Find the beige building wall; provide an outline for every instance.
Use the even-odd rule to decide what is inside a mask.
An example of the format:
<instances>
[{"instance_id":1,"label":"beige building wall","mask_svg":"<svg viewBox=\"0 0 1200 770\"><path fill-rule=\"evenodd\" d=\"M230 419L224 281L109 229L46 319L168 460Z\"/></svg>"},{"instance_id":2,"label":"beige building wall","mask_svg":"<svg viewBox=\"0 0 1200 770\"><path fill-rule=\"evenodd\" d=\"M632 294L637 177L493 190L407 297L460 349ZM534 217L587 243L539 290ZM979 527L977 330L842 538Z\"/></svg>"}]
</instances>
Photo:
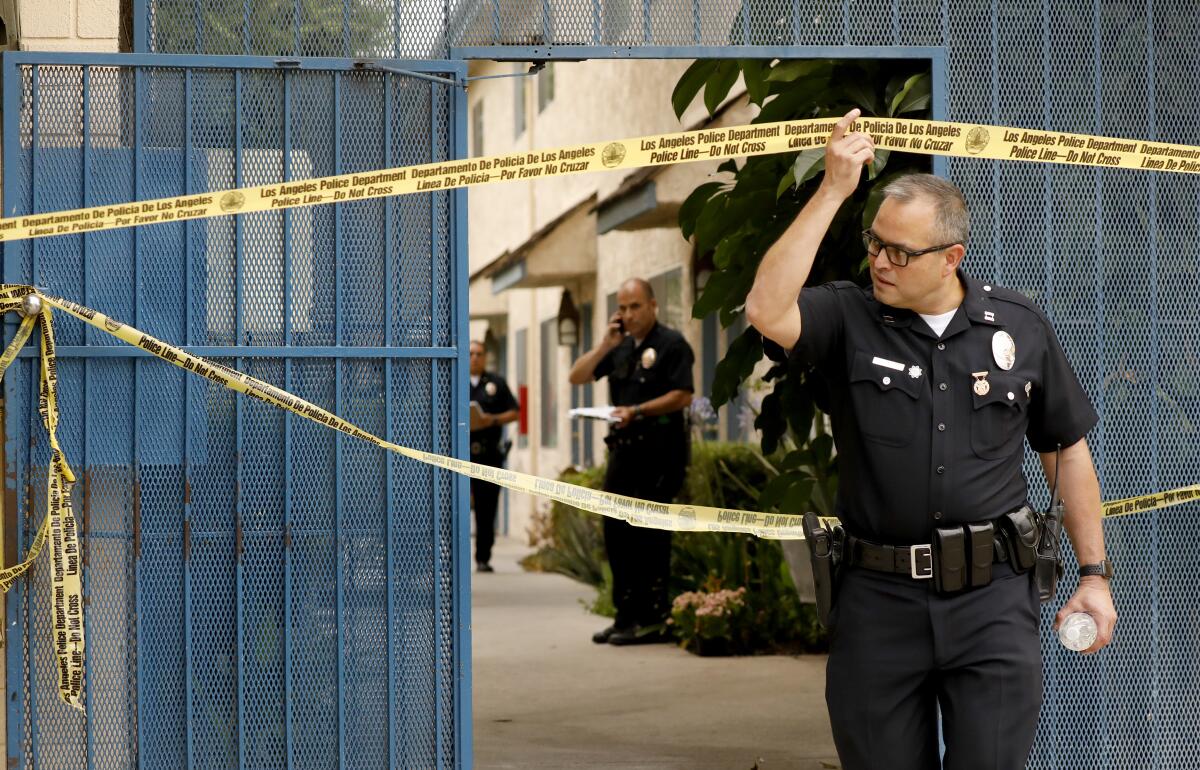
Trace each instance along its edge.
<instances>
[{"instance_id":1,"label":"beige building wall","mask_svg":"<svg viewBox=\"0 0 1200 770\"><path fill-rule=\"evenodd\" d=\"M117 52L118 45L119 0L4 0L0 4L11 42L15 37L19 50Z\"/></svg>"},{"instance_id":2,"label":"beige building wall","mask_svg":"<svg viewBox=\"0 0 1200 770\"><path fill-rule=\"evenodd\" d=\"M690 60L615 60L553 64L554 99L539 112L538 77L475 79L468 89L470 149L485 156L687 130L708 117L699 100L678 120L671 107L671 93ZM528 384L528 441L520 447L514 425L508 431L515 444L507 465L524 472L553 478L572 464L572 423L567 416L572 390L566 378L572 361L572 349L553 344L556 446L549 447L540 422L543 322L556 318L564 287L570 290L576 307L592 304L593 340L599 338L607 324L606 301L624 279L635 276L649 278L680 268L682 314L688 318L693 300L692 245L683 239L672 217L664 226L630 231L614 230L596 237L595 270L550 287L507 289L495 294L488 285L472 287L474 297L485 290L502 315L472 322L472 338L480 339L489 328L508 345L504 375L515 392L522 379ZM472 275L526 245L557 218L592 196L603 202L631 176L628 170L472 187L469 194L469 254ZM680 200L715 172L715 161L671 166L655 178L660 200ZM509 534L524 538L536 507L548 505L541 499L509 494ZM702 395L701 324L694 321L680 327L696 353L695 381L698 395ZM471 77L502 75L528 70L528 63L474 62ZM525 330L527 349L525 378L517 372L516 339L519 330ZM595 425L592 453L597 462L603 461L605 426ZM517 89L524 89L525 130L516 132ZM594 385L594 404L608 403L607 383ZM747 122L753 114L743 107L734 122Z\"/></svg>"}]
</instances>

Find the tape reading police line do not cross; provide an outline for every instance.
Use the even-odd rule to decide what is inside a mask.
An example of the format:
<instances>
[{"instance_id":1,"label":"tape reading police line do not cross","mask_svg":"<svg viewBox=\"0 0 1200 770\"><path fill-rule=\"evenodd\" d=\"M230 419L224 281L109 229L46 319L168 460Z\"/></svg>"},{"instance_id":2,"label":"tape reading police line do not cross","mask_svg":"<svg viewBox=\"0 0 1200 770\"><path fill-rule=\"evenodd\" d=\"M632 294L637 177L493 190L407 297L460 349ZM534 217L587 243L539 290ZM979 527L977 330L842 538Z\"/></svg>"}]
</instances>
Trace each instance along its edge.
<instances>
[{"instance_id":1,"label":"tape reading police line do not cross","mask_svg":"<svg viewBox=\"0 0 1200 770\"><path fill-rule=\"evenodd\" d=\"M445 190L510 181L543 179L572 174L822 149L837 119L822 118L690 131L540 150L384 169L156 199L0 219L0 241L21 240L199 219ZM1200 173L1200 147L1178 144L976 124L892 118L858 118L853 129L871 134L878 150L958 157L1041 162L1087 167L1133 169L1178 173Z\"/></svg>"}]
</instances>

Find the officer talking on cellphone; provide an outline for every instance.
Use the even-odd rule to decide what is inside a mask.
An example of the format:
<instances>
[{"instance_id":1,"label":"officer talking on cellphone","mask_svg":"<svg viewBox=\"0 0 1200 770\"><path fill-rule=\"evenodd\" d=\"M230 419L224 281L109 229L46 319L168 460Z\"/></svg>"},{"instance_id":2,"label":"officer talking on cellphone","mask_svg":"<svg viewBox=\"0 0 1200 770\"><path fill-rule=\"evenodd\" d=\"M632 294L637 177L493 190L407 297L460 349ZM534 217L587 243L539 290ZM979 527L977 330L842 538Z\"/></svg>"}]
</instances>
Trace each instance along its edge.
<instances>
[{"instance_id":1,"label":"officer talking on cellphone","mask_svg":"<svg viewBox=\"0 0 1200 770\"><path fill-rule=\"evenodd\" d=\"M682 487L690 452L686 412L693 394L693 352L682 335L657 321L657 305L651 285L640 277L624 281L617 293L618 308L598 344L574 363L568 378L576 385L607 376L616 420L605 439L609 448L604 486L605 491L663 503L672 501ZM603 523L606 549L613 577L614 624L593 635L593 642L625 645L672 641L664 626L669 613L668 586L670 572L671 532L635 526L606 516Z\"/></svg>"}]
</instances>

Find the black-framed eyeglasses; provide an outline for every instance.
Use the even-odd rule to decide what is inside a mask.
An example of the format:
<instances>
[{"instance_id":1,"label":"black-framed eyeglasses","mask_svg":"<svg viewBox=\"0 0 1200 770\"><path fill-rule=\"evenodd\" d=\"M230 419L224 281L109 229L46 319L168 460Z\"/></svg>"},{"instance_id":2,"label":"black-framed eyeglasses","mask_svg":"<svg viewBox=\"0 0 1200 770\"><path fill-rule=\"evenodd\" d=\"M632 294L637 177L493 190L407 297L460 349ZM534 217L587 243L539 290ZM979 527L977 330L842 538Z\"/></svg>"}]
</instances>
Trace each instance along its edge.
<instances>
[{"instance_id":1,"label":"black-framed eyeglasses","mask_svg":"<svg viewBox=\"0 0 1200 770\"><path fill-rule=\"evenodd\" d=\"M889 262L899 267L903 267L907 265L910 259L926 254L946 249L957 244L951 243L916 251L910 251L896 245L887 243L878 238L870 229L862 231L863 243L869 255L875 257L883 250Z\"/></svg>"}]
</instances>

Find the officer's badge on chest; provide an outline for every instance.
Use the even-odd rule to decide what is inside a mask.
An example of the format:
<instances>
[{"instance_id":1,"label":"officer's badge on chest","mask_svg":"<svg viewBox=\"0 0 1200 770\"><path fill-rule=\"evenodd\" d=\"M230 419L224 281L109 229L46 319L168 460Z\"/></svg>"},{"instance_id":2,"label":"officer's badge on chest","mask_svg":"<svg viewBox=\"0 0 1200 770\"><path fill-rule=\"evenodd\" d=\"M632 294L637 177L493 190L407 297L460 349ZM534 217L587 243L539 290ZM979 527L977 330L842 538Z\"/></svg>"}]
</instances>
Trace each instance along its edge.
<instances>
[{"instance_id":1,"label":"officer's badge on chest","mask_svg":"<svg viewBox=\"0 0 1200 770\"><path fill-rule=\"evenodd\" d=\"M997 365L1003 370L1008 371L1012 369L1015 364L1016 352L1015 342L1010 334L1004 331L996 331L993 336L991 342L992 354Z\"/></svg>"},{"instance_id":2,"label":"officer's badge on chest","mask_svg":"<svg viewBox=\"0 0 1200 770\"><path fill-rule=\"evenodd\" d=\"M657 354L655 348L649 347L642 351L640 362L643 369L651 369L657 361Z\"/></svg>"},{"instance_id":3,"label":"officer's badge on chest","mask_svg":"<svg viewBox=\"0 0 1200 770\"><path fill-rule=\"evenodd\" d=\"M497 392L497 388L494 382L487 382L484 389L486 394L490 397L495 396Z\"/></svg>"}]
</instances>

